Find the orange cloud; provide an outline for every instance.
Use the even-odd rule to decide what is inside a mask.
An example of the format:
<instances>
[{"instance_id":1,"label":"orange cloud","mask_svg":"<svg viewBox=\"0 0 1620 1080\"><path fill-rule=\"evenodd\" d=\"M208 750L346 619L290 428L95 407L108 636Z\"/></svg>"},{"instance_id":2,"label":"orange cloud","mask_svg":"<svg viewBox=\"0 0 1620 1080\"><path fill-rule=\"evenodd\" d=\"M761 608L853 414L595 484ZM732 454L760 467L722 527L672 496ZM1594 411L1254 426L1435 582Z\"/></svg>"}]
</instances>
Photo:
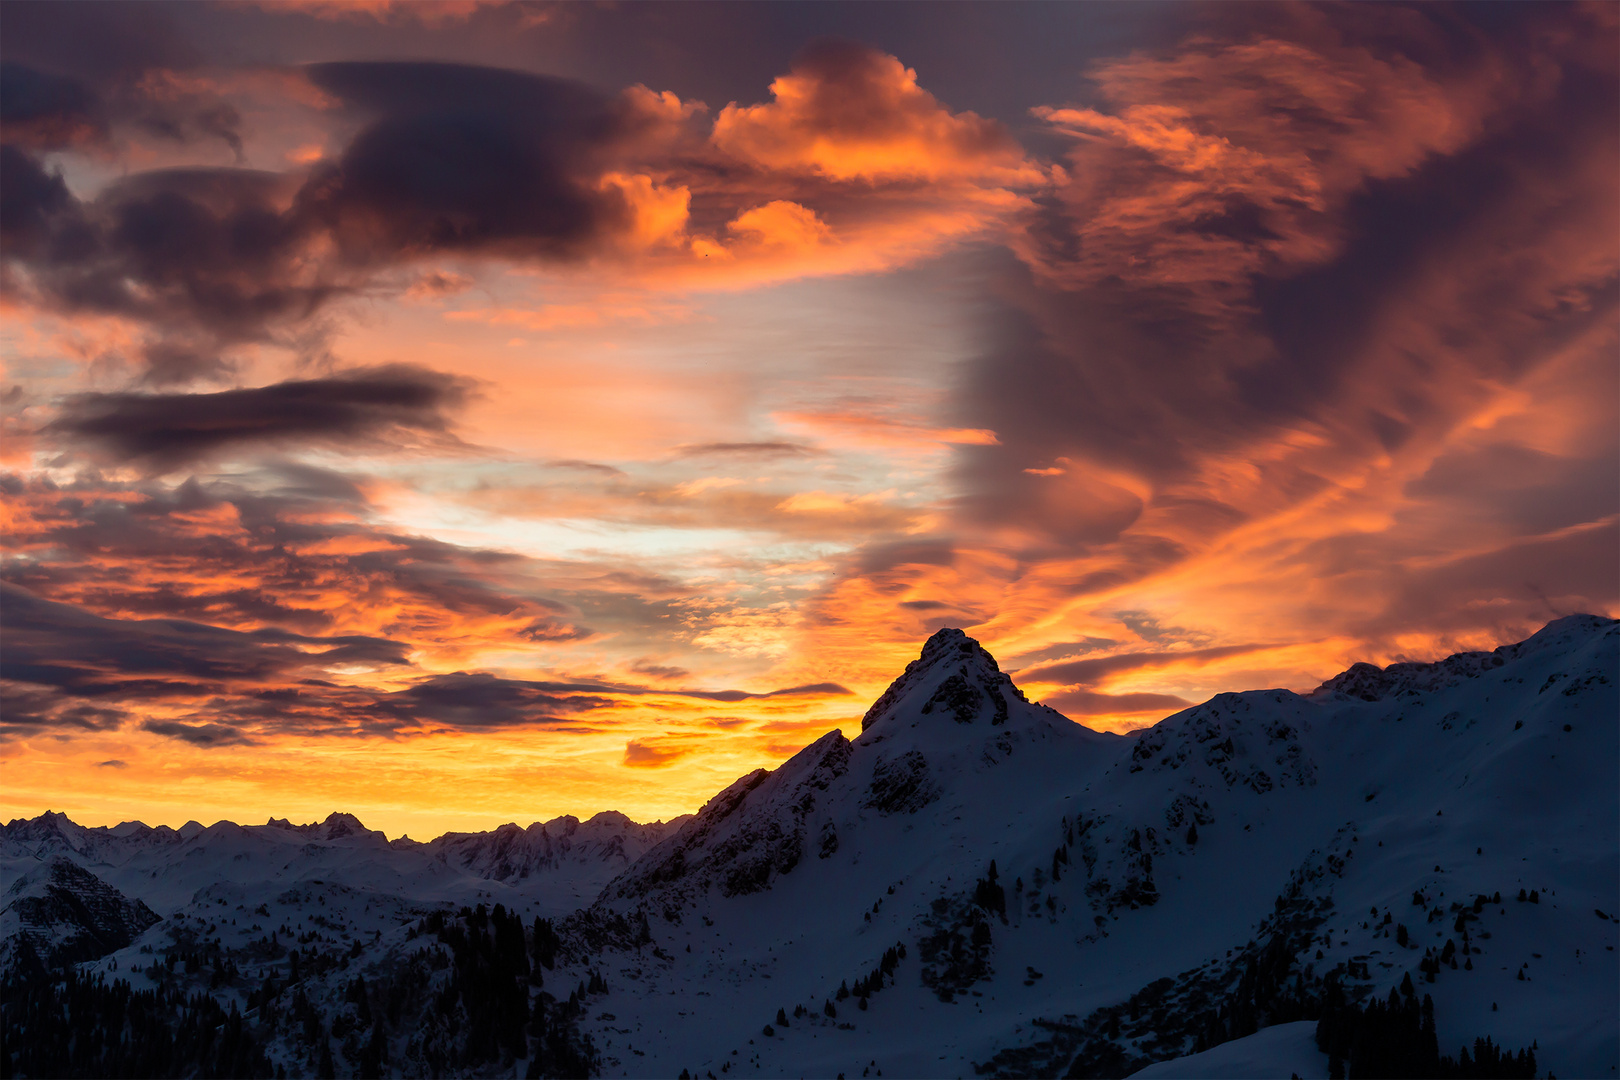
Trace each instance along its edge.
<instances>
[{"instance_id":1,"label":"orange cloud","mask_svg":"<svg viewBox=\"0 0 1620 1080\"><path fill-rule=\"evenodd\" d=\"M712 140L723 152L771 170L800 171L840 182L981 181L1004 187L1038 184L1043 177L1001 125L970 112L952 113L918 85L916 70L904 67L896 58L853 45L834 42L813 46L800 56L792 71L771 83L772 102L751 106L728 105L716 118Z\"/></svg>"},{"instance_id":2,"label":"orange cloud","mask_svg":"<svg viewBox=\"0 0 1620 1080\"><path fill-rule=\"evenodd\" d=\"M1193 39L1168 56L1137 55L1096 65L1090 75L1114 111L1039 106L1032 113L1075 142L1057 196L1084 242L1078 249L1048 258L1037 239L1020 248L1041 274L1070 288L1109 279L1174 292L1206 318L1226 319L1249 312L1248 282L1254 274L1285 272L1326 260L1340 249L1343 234L1335 212L1369 181L1406 175L1433 156L1453 152L1477 135L1503 73L1488 68L1466 83L1444 84L1411 60L1343 43L1308 44L1263 37L1241 43Z\"/></svg>"},{"instance_id":3,"label":"orange cloud","mask_svg":"<svg viewBox=\"0 0 1620 1080\"><path fill-rule=\"evenodd\" d=\"M999 446L999 439L994 431L978 428L930 427L913 419L898 417L858 403L850 403L846 408L835 411L792 411L773 413L771 418L784 427L813 433L831 442L851 446L906 450L933 449L951 445Z\"/></svg>"},{"instance_id":4,"label":"orange cloud","mask_svg":"<svg viewBox=\"0 0 1620 1080\"><path fill-rule=\"evenodd\" d=\"M625 745L623 764L629 767L640 768L653 768L666 767L693 752L691 747L673 746L644 739L631 739Z\"/></svg>"}]
</instances>

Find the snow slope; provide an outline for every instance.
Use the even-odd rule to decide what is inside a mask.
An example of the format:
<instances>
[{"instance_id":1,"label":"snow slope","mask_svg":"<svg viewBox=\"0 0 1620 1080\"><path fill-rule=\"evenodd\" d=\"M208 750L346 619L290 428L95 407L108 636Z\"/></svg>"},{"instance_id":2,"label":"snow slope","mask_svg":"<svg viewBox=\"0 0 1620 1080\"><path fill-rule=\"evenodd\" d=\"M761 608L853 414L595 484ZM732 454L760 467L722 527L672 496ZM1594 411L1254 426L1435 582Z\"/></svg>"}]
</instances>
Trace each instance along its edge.
<instances>
[{"instance_id":1,"label":"snow slope","mask_svg":"<svg viewBox=\"0 0 1620 1080\"><path fill-rule=\"evenodd\" d=\"M1193 1055L1151 1065L1132 1075L1133 1080L1285 1080L1290 1077L1326 1077L1329 1070L1329 1058L1315 1044L1315 1021L1295 1021L1274 1026Z\"/></svg>"},{"instance_id":2,"label":"snow slope","mask_svg":"<svg viewBox=\"0 0 1620 1080\"><path fill-rule=\"evenodd\" d=\"M1442 1048L1451 1053L1480 1034L1514 1047L1538 1040L1544 1065L1563 1075L1612 1075L1617 1055L1615 925L1617 866L1616 623L1578 616L1555 623L1522 644L1427 665L1359 666L1306 697L1281 690L1222 695L1131 738L1100 735L1024 701L986 653L958 631L941 631L875 706L853 743L832 732L774 771L742 778L606 890L601 908L649 914L659 954L624 957L600 1034L617 1071L825 1073L880 1067L901 1075L1065 1072L1098 1035L1086 1022L1138 995L1142 1021L1119 1040L1120 1066L1191 1053L1199 1031L1151 1023L1153 1012L1192 1017L1237 990L1247 958L1280 933L1299 974L1339 970L1350 987L1383 995L1449 939L1461 944L1453 903L1535 887L1539 905L1505 899L1468 920L1472 970L1444 970L1422 988L1435 997ZM834 997L899 941L909 946L895 984L871 996L864 1012ZM972 900L994 859L1007 911L987 916ZM803 1004L808 1015L765 1038L763 1025ZM988 926L990 945L973 946L976 923ZM1395 945L1394 927L1405 924L1412 945Z\"/></svg>"},{"instance_id":3,"label":"snow slope","mask_svg":"<svg viewBox=\"0 0 1620 1080\"><path fill-rule=\"evenodd\" d=\"M1511 1049L1537 1042L1541 1069L1568 1076L1614 1076L1620 1051L1620 828L1620 623L1581 615L1556 621L1525 642L1429 664L1357 665L1306 696L1278 689L1220 696L1128 737L1094 732L1026 699L988 653L958 630L941 630L869 711L855 740L831 731L778 768L741 777L687 820L639 827L617 815L393 845L341 814L317 826L82 829L55 815L0 828L5 869L60 853L170 919L96 965L128 971L162 935L217 942L247 963L271 933L333 951L335 965L298 983L313 1001L338 1009L346 979L385 977L422 948L412 929L426 906L501 902L527 919L598 899L559 924L562 948L548 987L605 977L607 988L586 994L583 1018L607 1075L1063 1075L1188 1075L1314 1058L1292 1024L1333 978L1354 998L1386 995L1407 975L1434 1000L1442 1053L1486 1035ZM409 1072L410 1034L398 1031L389 1060ZM286 977L285 960L263 959L251 974ZM310 1056L290 1043L277 1052L293 1063ZM495 1074L523 1075L521 1060Z\"/></svg>"}]
</instances>

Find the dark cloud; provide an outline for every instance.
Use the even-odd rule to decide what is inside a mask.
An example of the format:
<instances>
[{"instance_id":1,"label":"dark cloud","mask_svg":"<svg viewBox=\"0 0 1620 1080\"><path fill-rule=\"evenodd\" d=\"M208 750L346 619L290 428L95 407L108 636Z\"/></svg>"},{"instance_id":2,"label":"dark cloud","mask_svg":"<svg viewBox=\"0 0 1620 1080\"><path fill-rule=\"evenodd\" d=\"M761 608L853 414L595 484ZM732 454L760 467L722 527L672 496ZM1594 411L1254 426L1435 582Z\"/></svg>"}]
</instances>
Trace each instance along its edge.
<instances>
[{"instance_id":1,"label":"dark cloud","mask_svg":"<svg viewBox=\"0 0 1620 1080\"><path fill-rule=\"evenodd\" d=\"M556 460L546 462L547 467L597 473L610 476L625 476L624 471L616 467L600 463L578 460Z\"/></svg>"},{"instance_id":2,"label":"dark cloud","mask_svg":"<svg viewBox=\"0 0 1620 1080\"><path fill-rule=\"evenodd\" d=\"M51 240L54 222L74 201L59 173L47 172L39 162L14 145L0 145L0 239L9 257L28 256L42 251Z\"/></svg>"},{"instance_id":3,"label":"dark cloud","mask_svg":"<svg viewBox=\"0 0 1620 1080\"><path fill-rule=\"evenodd\" d=\"M97 766L101 768L108 768L123 769L128 767L127 762L119 759L111 759L104 761L98 762Z\"/></svg>"},{"instance_id":4,"label":"dark cloud","mask_svg":"<svg viewBox=\"0 0 1620 1080\"><path fill-rule=\"evenodd\" d=\"M542 681L509 679L485 672L458 672L426 678L406 690L380 696L356 708L393 727L433 724L469 729L572 723L584 714L621 703L619 698L649 695L664 695L725 702L799 695L850 694L848 690L835 684L816 684L760 693L656 688L596 681Z\"/></svg>"},{"instance_id":5,"label":"dark cloud","mask_svg":"<svg viewBox=\"0 0 1620 1080\"><path fill-rule=\"evenodd\" d=\"M1147 611L1118 611L1120 622L1143 640L1158 643L1206 643L1209 639L1207 634L1176 626L1164 626L1160 618Z\"/></svg>"},{"instance_id":6,"label":"dark cloud","mask_svg":"<svg viewBox=\"0 0 1620 1080\"><path fill-rule=\"evenodd\" d=\"M1517 633L1542 587L1556 607L1613 605L1612 566L1595 564L1595 540L1554 535L1612 515L1616 482L1612 411L1601 432L1554 451L1523 431L1466 437L1475 412L1507 386L1555 398L1573 380L1614 401L1616 134L1620 129L1612 20L1600 29L1572 7L1518 6L1504 22L1480 25L1478 9L1336 8L1208 9L1204 34L1097 66L1084 104L1043 114L1075 134L1067 178L1041 197L1017 246L1023 265L1000 265L992 349L967 369L950 422L997 431L1002 445L960 448L958 530L997 530L1027 570L1035 563L1076 562L1070 596L1112 591L1203 554L1248 522L1276 520L1340 489L1345 535L1302 552L1293 569L1324 559L1311 580L1330 589L1301 624L1367 633L1374 649L1404 626L1440 623ZM1429 469L1389 503L1389 527L1368 537L1356 485ZM1511 543L1467 573L1435 553ZM1537 532L1573 560L1557 568L1516 539ZM1350 628L1344 612L1382 594L1391 608ZM1197 633L1141 622L1142 637L1201 643ZM1509 628L1469 601L1469 589L1513 612ZM1265 582L1266 568L1219 570ZM1562 426L1548 410L1533 425Z\"/></svg>"},{"instance_id":7,"label":"dark cloud","mask_svg":"<svg viewBox=\"0 0 1620 1080\"><path fill-rule=\"evenodd\" d=\"M447 437L447 412L462 404L470 389L468 381L406 364L350 370L322 378L282 382L264 387L198 394L100 393L67 398L60 416L46 428L46 432L92 445L118 459L133 460L166 469L239 448L261 449L286 445L358 445L384 443L414 436Z\"/></svg>"},{"instance_id":8,"label":"dark cloud","mask_svg":"<svg viewBox=\"0 0 1620 1080\"><path fill-rule=\"evenodd\" d=\"M484 728L547 723L614 703L615 688L598 684L545 683L504 679L484 673L458 673L429 677L399 692L382 692L296 676L334 666L402 666L409 647L397 642L351 635L318 637L273 630L242 632L177 619L137 620L103 618L68 604L42 600L15 586L0 585L6 613L7 649L0 670L5 696L5 733L68 728L103 730L119 727L128 719L123 711L99 704L104 701L140 701L232 723L147 719L141 728L203 746L252 743L257 728L314 734L362 731L383 732L431 724L461 728Z\"/></svg>"},{"instance_id":9,"label":"dark cloud","mask_svg":"<svg viewBox=\"0 0 1620 1080\"><path fill-rule=\"evenodd\" d=\"M673 690L668 692L679 696L726 702L789 696L849 695L853 692L836 683L817 683L759 693L754 693L734 690L714 691L684 690Z\"/></svg>"},{"instance_id":10,"label":"dark cloud","mask_svg":"<svg viewBox=\"0 0 1620 1080\"><path fill-rule=\"evenodd\" d=\"M658 679L679 679L684 678L690 674L689 670L678 666L658 664L647 661L638 661L632 665L632 671Z\"/></svg>"},{"instance_id":11,"label":"dark cloud","mask_svg":"<svg viewBox=\"0 0 1620 1080\"><path fill-rule=\"evenodd\" d=\"M1019 670L1014 673L1018 679L1063 684L1089 684L1107 676L1137 669L1185 664L1247 654L1263 650L1269 646L1250 644L1170 651L1122 653L1110 656L1045 664Z\"/></svg>"},{"instance_id":12,"label":"dark cloud","mask_svg":"<svg viewBox=\"0 0 1620 1080\"><path fill-rule=\"evenodd\" d=\"M516 256L567 258L584 253L596 239L625 225L627 209L619 196L603 192L592 182L607 144L626 133L624 118L607 99L579 83L519 72L445 62L320 63L307 69L311 82L361 111L378 117L356 135L337 161L318 169L299 196L300 211L325 226L351 263L376 264L441 252L496 251Z\"/></svg>"},{"instance_id":13,"label":"dark cloud","mask_svg":"<svg viewBox=\"0 0 1620 1080\"><path fill-rule=\"evenodd\" d=\"M534 621L518 632L519 636L533 642L558 642L587 640L595 636L595 632L588 628L561 620L548 618Z\"/></svg>"},{"instance_id":14,"label":"dark cloud","mask_svg":"<svg viewBox=\"0 0 1620 1080\"><path fill-rule=\"evenodd\" d=\"M104 137L105 122L100 113L100 104L91 88L77 79L44 71L13 61L0 62L0 131L7 142L40 150L71 145Z\"/></svg>"},{"instance_id":15,"label":"dark cloud","mask_svg":"<svg viewBox=\"0 0 1620 1080\"><path fill-rule=\"evenodd\" d=\"M144 343L149 377L159 383L217 374L229 365L222 354L234 344L271 340L275 331L305 322L327 301L344 290L310 254L310 229L284 207L284 177L250 170L219 168L172 169L137 174L111 184L92 202L78 200L36 161L14 147L6 147L3 165L17 185L0 214L7 227L6 288L35 305L69 313L100 313L131 318L146 326L152 336Z\"/></svg>"},{"instance_id":16,"label":"dark cloud","mask_svg":"<svg viewBox=\"0 0 1620 1080\"><path fill-rule=\"evenodd\" d=\"M398 666L407 664L407 646L397 642L354 635L323 637L297 634L274 628L245 632L179 619L126 620L101 617L74 605L43 599L25 589L0 581L6 624L7 648L0 662L0 679L54 688L76 697L97 698L190 696L207 686L227 687L279 679L290 673L338 665Z\"/></svg>"},{"instance_id":17,"label":"dark cloud","mask_svg":"<svg viewBox=\"0 0 1620 1080\"><path fill-rule=\"evenodd\" d=\"M368 501L355 476L298 462L273 460L259 464L258 470L270 480L269 491L283 497L324 501L362 506Z\"/></svg>"},{"instance_id":18,"label":"dark cloud","mask_svg":"<svg viewBox=\"0 0 1620 1080\"><path fill-rule=\"evenodd\" d=\"M1044 698L1042 703L1066 714L1083 716L1098 715L1114 715L1137 712L1156 712L1166 716L1189 706L1193 703L1173 695L1142 692L1118 694L1111 694L1075 688Z\"/></svg>"},{"instance_id":19,"label":"dark cloud","mask_svg":"<svg viewBox=\"0 0 1620 1080\"><path fill-rule=\"evenodd\" d=\"M1482 526L1504 528L1516 536L1546 534L1591 521L1593 512L1620 491L1620 444L1612 440L1608 446L1583 447L1581 457L1562 456L1515 444L1495 444L1451 451L1437 458L1423 476L1406 486L1406 493L1426 503L1445 506L1450 514L1468 518ZM1612 400L1620 396L1620 371L1610 368L1606 387L1588 386L1591 393L1607 393Z\"/></svg>"},{"instance_id":20,"label":"dark cloud","mask_svg":"<svg viewBox=\"0 0 1620 1080\"><path fill-rule=\"evenodd\" d=\"M16 550L36 552L35 559L11 561L3 577L40 595L69 600L100 611L177 615L216 625L274 625L305 633L328 631L343 618L363 618L380 607L389 633L415 638L440 634L446 621L499 619L552 620L572 609L536 593L521 575L530 565L516 556L371 529L353 522L354 502L294 495L250 493L229 485L189 481L169 489L153 483L103 486L90 482L63 487L0 474L0 493L31 514L15 521L5 540ZM341 613L332 609L332 589L346 597Z\"/></svg>"},{"instance_id":21,"label":"dark cloud","mask_svg":"<svg viewBox=\"0 0 1620 1080\"><path fill-rule=\"evenodd\" d=\"M0 45L4 58L75 75L83 79L128 83L155 69L177 70L194 68L202 62L202 55L167 12L153 5L89 1L67 7L49 3L16 3L6 7L4 43Z\"/></svg>"},{"instance_id":22,"label":"dark cloud","mask_svg":"<svg viewBox=\"0 0 1620 1080\"><path fill-rule=\"evenodd\" d=\"M956 550L950 541L934 540L905 540L879 543L868 546L861 554L859 569L865 573L874 574L909 565L940 566L951 566L956 560Z\"/></svg>"},{"instance_id":23,"label":"dark cloud","mask_svg":"<svg viewBox=\"0 0 1620 1080\"><path fill-rule=\"evenodd\" d=\"M157 734L179 739L192 745L205 748L233 745L255 745L257 741L236 728L216 723L192 724L169 721L147 720L140 725L142 729Z\"/></svg>"},{"instance_id":24,"label":"dark cloud","mask_svg":"<svg viewBox=\"0 0 1620 1080\"><path fill-rule=\"evenodd\" d=\"M120 728L129 718L122 709L71 698L51 688L0 678L0 739L30 735L49 730L66 731L106 731Z\"/></svg>"},{"instance_id":25,"label":"dark cloud","mask_svg":"<svg viewBox=\"0 0 1620 1080\"><path fill-rule=\"evenodd\" d=\"M1018 665L1032 665L1061 658L1085 654L1119 646L1119 642L1112 639L1091 637L1078 641L1057 643L1040 649L1010 657L1012 664L1008 670L1018 671Z\"/></svg>"},{"instance_id":26,"label":"dark cloud","mask_svg":"<svg viewBox=\"0 0 1620 1080\"><path fill-rule=\"evenodd\" d=\"M965 451L966 509L978 521L1014 519L1063 545L1105 543L1135 523L1132 499L1091 476L1096 466L1127 471L1163 489L1195 475L1206 454L1245 446L1271 425L1342 409L1346 369L1366 360L1364 334L1379 322L1365 306L1348 315L1344 306L1381 302L1419 260L1412 249L1453 213L1458 183L1440 183L1409 207L1415 230L1363 210L1353 197L1373 185L1411 190L1434 153L1456 151L1478 125L1482 93L1455 73L1449 85L1404 62L1399 34L1370 47L1340 40L1323 27L1282 26L1302 39L1199 37L1167 52L1107 62L1094 70L1100 109L1047 110L1056 125L1076 132L1069 183L1051 192L1025 232L1020 252L1034 273L1008 269L999 348L979 365L963 398L962 423L996 429L1003 445ZM1059 478L1031 477L1022 470L1067 456L1074 464ZM1243 520L1240 508L1207 504L1217 528ZM1360 72L1362 87L1347 97L1331 72ZM1297 284L1315 273L1335 280L1307 299ZM1280 471L1274 483L1298 488L1309 480ZM1386 415L1385 438L1398 437L1398 417Z\"/></svg>"},{"instance_id":27,"label":"dark cloud","mask_svg":"<svg viewBox=\"0 0 1620 1080\"><path fill-rule=\"evenodd\" d=\"M0 107L6 140L36 148L115 143L150 136L181 143L219 141L241 159L241 116L207 79L191 78L204 61L167 16L148 5L90 3L63 10L49 4L23 3L7 7Z\"/></svg>"},{"instance_id":28,"label":"dark cloud","mask_svg":"<svg viewBox=\"0 0 1620 1080\"><path fill-rule=\"evenodd\" d=\"M1571 614L1613 610L1620 598L1620 519L1613 514L1612 493L1609 517L1588 524L1566 528L1545 536L1524 537L1492 550L1464 553L1414 569L1379 558L1382 553L1350 538L1324 559L1324 577L1331 576L1343 588L1375 592L1385 600L1375 614L1352 623L1353 631L1377 641L1417 628L1457 635L1483 624L1501 641L1520 640L1549 620Z\"/></svg>"},{"instance_id":29,"label":"dark cloud","mask_svg":"<svg viewBox=\"0 0 1620 1080\"><path fill-rule=\"evenodd\" d=\"M230 370L229 350L244 343L274 340L306 350L319 347L295 336L330 301L366 285L378 271L443 252L489 253L524 259L573 259L626 228L630 214L618 189L597 183L613 148L643 125L630 108L572 81L451 63L327 63L307 69L309 80L369 119L339 156L305 177L223 168L172 169L138 173L111 184L93 200L81 201L21 146L8 144L3 164L6 288L42 308L121 315L144 323L151 335L142 348L148 380L162 384L222 375ZM111 108L80 81L13 64L5 76L16 89L17 134L31 145L51 145L95 127L95 117ZM125 94L119 115L151 132L174 139L219 138L240 152L237 117L224 102L190 98L172 86L143 103Z\"/></svg>"},{"instance_id":30,"label":"dark cloud","mask_svg":"<svg viewBox=\"0 0 1620 1080\"><path fill-rule=\"evenodd\" d=\"M429 678L407 689L379 699L375 708L411 725L429 722L466 729L552 724L585 712L614 704L613 698L581 691L596 687L511 680L488 674L458 672Z\"/></svg>"},{"instance_id":31,"label":"dark cloud","mask_svg":"<svg viewBox=\"0 0 1620 1080\"><path fill-rule=\"evenodd\" d=\"M824 452L805 444L785 441L764 441L762 442L712 443L684 445L677 448L681 457L722 456L737 456L751 458L780 458L818 456Z\"/></svg>"}]
</instances>

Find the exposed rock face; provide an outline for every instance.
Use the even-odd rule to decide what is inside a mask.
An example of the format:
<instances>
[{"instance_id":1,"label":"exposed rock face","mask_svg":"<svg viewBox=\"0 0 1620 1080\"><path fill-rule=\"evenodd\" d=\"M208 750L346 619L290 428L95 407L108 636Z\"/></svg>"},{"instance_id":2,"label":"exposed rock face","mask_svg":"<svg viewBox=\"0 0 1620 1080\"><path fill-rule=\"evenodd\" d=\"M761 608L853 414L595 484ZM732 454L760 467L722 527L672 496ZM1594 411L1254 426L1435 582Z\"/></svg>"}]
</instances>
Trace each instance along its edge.
<instances>
[{"instance_id":1,"label":"exposed rock face","mask_svg":"<svg viewBox=\"0 0 1620 1080\"><path fill-rule=\"evenodd\" d=\"M625 874L611 884L604 896L609 899L640 899L657 887L673 898L701 895L713 886L725 897L766 890L775 876L791 873L812 843L807 837L820 796L848 770L852 744L834 729L771 772L760 769L741 778L713 798L672 837L652 850ZM816 825L814 845L818 855L829 856L837 849L836 827L828 820Z\"/></svg>"},{"instance_id":2,"label":"exposed rock face","mask_svg":"<svg viewBox=\"0 0 1620 1080\"><path fill-rule=\"evenodd\" d=\"M1129 772L1186 770L1195 784L1221 783L1228 787L1247 786L1259 794L1278 786L1310 787L1316 783L1317 767L1300 740L1306 701L1287 691L1275 690L1220 695L1160 723L1138 737L1130 756Z\"/></svg>"},{"instance_id":3,"label":"exposed rock face","mask_svg":"<svg viewBox=\"0 0 1620 1080\"><path fill-rule=\"evenodd\" d=\"M486 833L448 833L425 845L441 861L489 880L504 881L525 879L534 874L556 871L569 863L604 864L617 873L674 832L686 817L667 823L639 824L618 812L603 812L584 822L570 815L522 828L510 823Z\"/></svg>"},{"instance_id":4,"label":"exposed rock face","mask_svg":"<svg viewBox=\"0 0 1620 1080\"><path fill-rule=\"evenodd\" d=\"M141 902L132 901L104 881L65 858L57 857L13 881L6 890L4 907L0 909L0 949L8 966L25 947L50 967L93 960L129 945L144 931L162 919Z\"/></svg>"},{"instance_id":5,"label":"exposed rock face","mask_svg":"<svg viewBox=\"0 0 1620 1080\"><path fill-rule=\"evenodd\" d=\"M948 718L960 724L984 723L994 727L1007 724L1010 702L1029 703L1025 696L1001 669L992 655L959 629L947 628L933 634L920 654L872 705L862 719L863 734L880 722L903 713Z\"/></svg>"},{"instance_id":6,"label":"exposed rock face","mask_svg":"<svg viewBox=\"0 0 1620 1080\"><path fill-rule=\"evenodd\" d=\"M875 766L865 806L887 813L913 813L937 799L940 793L938 786L930 781L928 763L924 755L913 749L893 759L880 760Z\"/></svg>"},{"instance_id":7,"label":"exposed rock face","mask_svg":"<svg viewBox=\"0 0 1620 1080\"><path fill-rule=\"evenodd\" d=\"M1574 615L1555 620L1524 641L1502 646L1490 652L1463 652L1432 663L1402 662L1381 668L1369 663L1358 663L1323 683L1309 696L1330 697L1337 694L1370 702L1407 697L1457 686L1468 680L1476 679L1512 661L1567 644L1581 636L1603 634L1611 643L1620 643L1620 634L1610 620L1591 615ZM1594 683L1612 668L1612 663L1579 673L1576 681L1591 676Z\"/></svg>"}]
</instances>

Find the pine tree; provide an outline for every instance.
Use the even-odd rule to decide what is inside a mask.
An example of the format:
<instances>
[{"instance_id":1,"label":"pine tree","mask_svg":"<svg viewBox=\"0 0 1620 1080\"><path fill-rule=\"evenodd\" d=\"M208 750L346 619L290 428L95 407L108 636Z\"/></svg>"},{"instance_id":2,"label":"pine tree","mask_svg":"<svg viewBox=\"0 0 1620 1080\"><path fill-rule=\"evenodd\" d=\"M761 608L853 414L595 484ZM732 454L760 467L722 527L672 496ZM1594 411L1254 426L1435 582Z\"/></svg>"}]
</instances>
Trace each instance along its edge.
<instances>
[{"instance_id":1,"label":"pine tree","mask_svg":"<svg viewBox=\"0 0 1620 1080\"><path fill-rule=\"evenodd\" d=\"M550 921L536 916L533 923L532 934L532 949L534 960L540 965L549 970L554 968L555 956L559 941Z\"/></svg>"}]
</instances>

